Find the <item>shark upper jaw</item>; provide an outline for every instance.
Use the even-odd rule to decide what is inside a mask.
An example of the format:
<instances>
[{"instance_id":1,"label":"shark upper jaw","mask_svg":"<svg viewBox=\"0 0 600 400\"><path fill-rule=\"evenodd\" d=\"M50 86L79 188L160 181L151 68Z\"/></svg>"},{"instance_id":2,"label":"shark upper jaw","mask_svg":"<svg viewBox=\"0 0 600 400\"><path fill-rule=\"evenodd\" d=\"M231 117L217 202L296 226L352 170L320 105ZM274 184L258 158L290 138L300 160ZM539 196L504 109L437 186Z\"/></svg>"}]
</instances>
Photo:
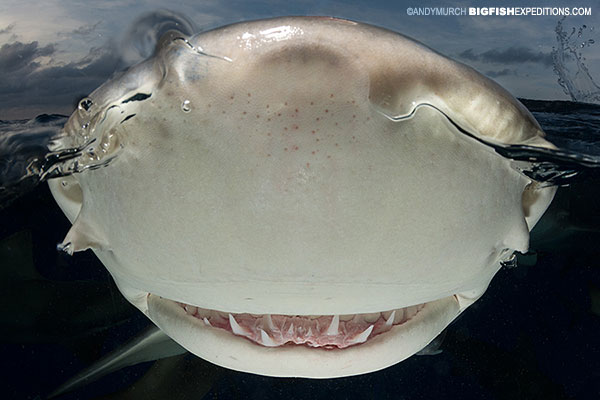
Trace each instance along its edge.
<instances>
[{"instance_id":1,"label":"shark upper jaw","mask_svg":"<svg viewBox=\"0 0 600 400\"><path fill-rule=\"evenodd\" d=\"M284 377L329 378L357 375L379 370L395 364L409 357L423 348L483 293L485 289L441 298L415 307L401 308L382 313L377 320L372 314L366 318L374 323L352 324L367 314L349 316L312 316L312 323L309 317L256 315L221 312L194 307L149 293L145 297L144 305L140 307L157 326L186 349L200 357L215 364L235 370L269 376ZM283 343L293 321L304 321L314 328L320 321L320 331L301 334L294 327L296 340ZM248 321L253 319L256 329L249 329ZM336 337L332 329L338 329L340 334ZM399 312L404 312L404 317L398 317ZM390 316L395 317L395 322L391 322ZM366 326L365 330L356 332Z\"/></svg>"}]
</instances>

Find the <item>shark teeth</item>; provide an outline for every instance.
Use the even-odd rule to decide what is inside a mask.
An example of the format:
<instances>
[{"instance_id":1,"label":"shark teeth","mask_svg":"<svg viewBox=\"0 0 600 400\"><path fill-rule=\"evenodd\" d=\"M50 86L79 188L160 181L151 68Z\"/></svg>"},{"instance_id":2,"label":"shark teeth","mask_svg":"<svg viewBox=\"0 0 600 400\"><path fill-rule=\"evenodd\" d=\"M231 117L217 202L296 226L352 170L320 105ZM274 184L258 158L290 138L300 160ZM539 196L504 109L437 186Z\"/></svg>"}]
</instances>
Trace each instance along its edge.
<instances>
[{"instance_id":1,"label":"shark teeth","mask_svg":"<svg viewBox=\"0 0 600 400\"><path fill-rule=\"evenodd\" d=\"M245 331L237 322L231 313L229 313L229 322L232 330L234 334L242 336L250 336L248 332Z\"/></svg>"},{"instance_id":2,"label":"shark teeth","mask_svg":"<svg viewBox=\"0 0 600 400\"><path fill-rule=\"evenodd\" d=\"M356 336L351 340L347 343L350 344L357 344L364 343L368 338L372 332L374 328L374 325L371 325L361 333Z\"/></svg>"},{"instance_id":3,"label":"shark teeth","mask_svg":"<svg viewBox=\"0 0 600 400\"><path fill-rule=\"evenodd\" d=\"M298 315L231 313L207 309L183 303L176 302L185 312L189 318L196 318L203 326L226 330L235 335L243 337L257 344L267 347L276 347L288 344L304 345L315 348L342 349L363 343L378 335L389 331L394 327L405 323L416 317L426 304L415 305L377 313L372 313L337 315Z\"/></svg>"},{"instance_id":4,"label":"shark teeth","mask_svg":"<svg viewBox=\"0 0 600 400\"><path fill-rule=\"evenodd\" d=\"M185 305L184 308L187 313L191 315L194 315L197 311L197 307L189 305Z\"/></svg>"},{"instance_id":5,"label":"shark teeth","mask_svg":"<svg viewBox=\"0 0 600 400\"><path fill-rule=\"evenodd\" d=\"M339 333L339 315L334 315L328 328L326 332L326 335L333 336L337 336Z\"/></svg>"},{"instance_id":6,"label":"shark teeth","mask_svg":"<svg viewBox=\"0 0 600 400\"><path fill-rule=\"evenodd\" d=\"M391 327L393 324L395 317L396 312L394 309L391 314L387 320L385 324L386 327Z\"/></svg>"},{"instance_id":7,"label":"shark teeth","mask_svg":"<svg viewBox=\"0 0 600 400\"><path fill-rule=\"evenodd\" d=\"M261 341L264 346L271 347L276 347L280 345L281 344L276 343L263 329L259 329L261 337Z\"/></svg>"},{"instance_id":8,"label":"shark teeth","mask_svg":"<svg viewBox=\"0 0 600 400\"><path fill-rule=\"evenodd\" d=\"M267 328L272 331L275 330L275 326L274 325L270 314L266 314L264 317L265 322L266 320Z\"/></svg>"}]
</instances>

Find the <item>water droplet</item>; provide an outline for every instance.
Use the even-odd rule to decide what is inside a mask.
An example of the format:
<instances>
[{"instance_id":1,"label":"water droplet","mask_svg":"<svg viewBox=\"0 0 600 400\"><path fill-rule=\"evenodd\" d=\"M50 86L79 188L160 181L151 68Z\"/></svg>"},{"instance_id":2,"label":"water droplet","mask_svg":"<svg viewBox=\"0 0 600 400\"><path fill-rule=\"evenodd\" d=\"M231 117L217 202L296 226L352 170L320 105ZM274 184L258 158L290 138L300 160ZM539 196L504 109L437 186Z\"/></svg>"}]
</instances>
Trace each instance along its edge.
<instances>
[{"instance_id":1,"label":"water droplet","mask_svg":"<svg viewBox=\"0 0 600 400\"><path fill-rule=\"evenodd\" d=\"M79 103L78 107L80 110L89 111L89 110L93 104L92 100L88 98L83 98Z\"/></svg>"},{"instance_id":2,"label":"water droplet","mask_svg":"<svg viewBox=\"0 0 600 400\"><path fill-rule=\"evenodd\" d=\"M583 25L577 29L573 27L569 30L565 29L560 20L555 29L557 42L558 46L552 48L553 63L553 72L559 76L558 83L561 87L564 93L570 96L573 100L585 102L596 102L600 93L597 86L585 65L586 57L584 53L588 47L594 44L594 40L584 37L585 33L593 31L593 27L588 27Z\"/></svg>"},{"instance_id":3,"label":"water droplet","mask_svg":"<svg viewBox=\"0 0 600 400\"><path fill-rule=\"evenodd\" d=\"M73 243L69 242L65 244L61 243L57 244L56 247L57 251L61 251L65 252L69 254L72 254L71 248Z\"/></svg>"},{"instance_id":4,"label":"water droplet","mask_svg":"<svg viewBox=\"0 0 600 400\"><path fill-rule=\"evenodd\" d=\"M517 267L517 258L515 254L513 253L508 259L500 262L503 268L511 269Z\"/></svg>"},{"instance_id":5,"label":"water droplet","mask_svg":"<svg viewBox=\"0 0 600 400\"><path fill-rule=\"evenodd\" d=\"M191 102L188 100L184 100L181 107L182 107L182 110L187 113L191 111Z\"/></svg>"}]
</instances>

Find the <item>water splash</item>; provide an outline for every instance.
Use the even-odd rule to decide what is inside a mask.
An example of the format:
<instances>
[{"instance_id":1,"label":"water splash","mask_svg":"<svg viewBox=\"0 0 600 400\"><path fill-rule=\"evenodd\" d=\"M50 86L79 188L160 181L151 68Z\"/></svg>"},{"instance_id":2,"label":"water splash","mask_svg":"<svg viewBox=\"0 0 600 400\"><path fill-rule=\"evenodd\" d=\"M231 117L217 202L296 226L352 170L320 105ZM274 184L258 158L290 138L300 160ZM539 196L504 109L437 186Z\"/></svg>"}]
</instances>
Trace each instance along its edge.
<instances>
[{"instance_id":1,"label":"water splash","mask_svg":"<svg viewBox=\"0 0 600 400\"><path fill-rule=\"evenodd\" d=\"M6 121L0 120L0 209L5 206L21 194L33 188L39 181L38 175L30 170L32 163L44 159L48 151L47 147L49 142L59 133L67 118L66 116L44 114L30 120Z\"/></svg>"},{"instance_id":2,"label":"water splash","mask_svg":"<svg viewBox=\"0 0 600 400\"><path fill-rule=\"evenodd\" d=\"M169 10L158 10L141 15L131 26L125 35L120 46L120 57L124 66L129 66L137 63L151 56L155 49L160 37L169 30L176 30L187 36L189 36L199 31L196 27L185 15Z\"/></svg>"},{"instance_id":3,"label":"water splash","mask_svg":"<svg viewBox=\"0 0 600 400\"><path fill-rule=\"evenodd\" d=\"M554 71L558 76L558 83L562 87L565 94L569 95L573 101L600 104L600 87L595 82L585 64L586 59L584 55L584 50L596 42L591 36L595 33L594 28L583 25L577 29L573 26L570 32L562 26L565 19L564 16L557 24L555 29L557 42L557 46L553 47L552 54L554 66Z\"/></svg>"},{"instance_id":4,"label":"water splash","mask_svg":"<svg viewBox=\"0 0 600 400\"><path fill-rule=\"evenodd\" d=\"M45 180L99 168L107 165L115 158L117 151L111 147L122 147L115 140L109 141L103 136L93 137L80 136L80 144L75 143L71 146L64 147L56 147L56 141L65 136L64 125L69 117L54 114L50 115L44 114L30 120L0 121L0 209L4 208L13 201ZM80 127L84 133L89 127L89 122ZM47 150L54 147L58 148L53 151ZM84 99L81 104L87 104ZM79 110L86 110L82 106Z\"/></svg>"}]
</instances>

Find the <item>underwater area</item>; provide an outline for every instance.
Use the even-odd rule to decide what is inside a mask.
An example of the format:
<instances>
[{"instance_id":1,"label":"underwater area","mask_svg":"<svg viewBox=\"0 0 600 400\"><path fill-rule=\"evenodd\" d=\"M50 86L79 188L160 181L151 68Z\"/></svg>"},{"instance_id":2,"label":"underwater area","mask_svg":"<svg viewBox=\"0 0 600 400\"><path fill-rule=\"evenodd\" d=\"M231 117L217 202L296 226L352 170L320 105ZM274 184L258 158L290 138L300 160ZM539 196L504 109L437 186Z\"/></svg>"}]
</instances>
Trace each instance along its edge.
<instances>
[{"instance_id":1,"label":"underwater area","mask_svg":"<svg viewBox=\"0 0 600 400\"><path fill-rule=\"evenodd\" d=\"M534 161L539 168L529 172L532 176L560 186L554 200L531 234L529 253L517 255L516 263L504 266L495 276L483 297L442 332L431 349L384 370L352 377L320 380L266 377L224 369L187 353L126 367L55 397L59 399L178 399L281 398L298 399L365 398L388 399L472 399L493 398L596 399L600 391L600 157L600 88L594 79L600 79L599 71L589 71L582 53L595 42L579 40L589 27L566 28L561 20L556 27L557 44L553 52L553 67L559 83L571 101L520 99L560 151L535 151L522 145L497 150L506 158ZM65 381L153 327L151 322L123 298L106 269L90 250L70 255L57 249L71 225L52 197L45 180L59 175L79 172L59 168L85 149L54 153L47 151L52 139L59 134L68 117L56 114L43 114L31 119L0 120L0 311L0 353L4 367L1 382L5 399L45 399Z\"/></svg>"},{"instance_id":2,"label":"underwater area","mask_svg":"<svg viewBox=\"0 0 600 400\"><path fill-rule=\"evenodd\" d=\"M541 397L549 399L584 398L599 392L600 344L597 339L600 328L600 270L598 263L600 232L600 176L596 168L571 165L579 174L559 190L550 208L532 233L530 253L519 255L516 268L502 268L493 280L485 295L445 330L439 354L416 356L384 370L356 377L321 380L264 377L232 371L216 366L188 353L123 369L60 397L66 399L119 398L146 398L147 390L159 398L230 398L330 398L345 392L344 398L396 398L402 392L401 398L509 398ZM90 251L69 255L56 249L70 225L52 198L47 185L41 184L5 198L0 215L0 259L2 263L2 341L0 353L8 367L2 377L5 393L11 398L42 398L68 379L149 327L151 322L126 301L114 286L107 271ZM551 140L565 148L583 150L594 160L600 159L600 106L587 103L522 100L542 125ZM44 116L32 121L3 122L7 125L41 129L65 122L62 116ZM431 382L445 380L443 391Z\"/></svg>"}]
</instances>

